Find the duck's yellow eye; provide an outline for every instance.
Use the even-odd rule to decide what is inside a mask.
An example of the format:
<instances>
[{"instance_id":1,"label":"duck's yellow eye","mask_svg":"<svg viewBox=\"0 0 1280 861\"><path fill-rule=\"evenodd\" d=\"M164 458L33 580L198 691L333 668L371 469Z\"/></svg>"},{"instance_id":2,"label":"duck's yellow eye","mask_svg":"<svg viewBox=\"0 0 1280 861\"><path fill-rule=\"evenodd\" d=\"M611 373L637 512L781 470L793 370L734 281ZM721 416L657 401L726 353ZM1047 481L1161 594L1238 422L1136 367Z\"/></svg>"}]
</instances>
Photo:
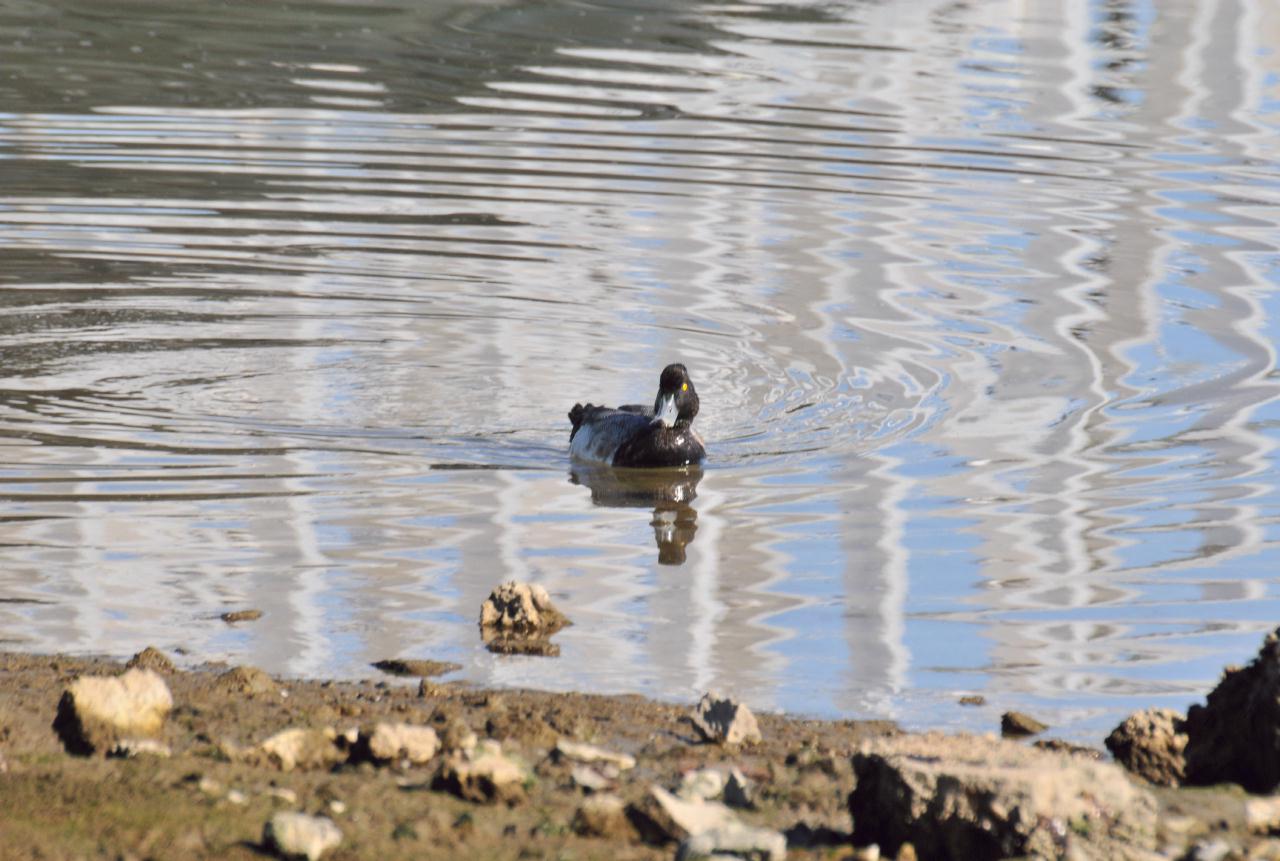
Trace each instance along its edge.
<instances>
[{"instance_id":1,"label":"duck's yellow eye","mask_svg":"<svg viewBox=\"0 0 1280 861\"><path fill-rule=\"evenodd\" d=\"M688 383L682 383L681 390L682 392L688 390Z\"/></svg>"}]
</instances>

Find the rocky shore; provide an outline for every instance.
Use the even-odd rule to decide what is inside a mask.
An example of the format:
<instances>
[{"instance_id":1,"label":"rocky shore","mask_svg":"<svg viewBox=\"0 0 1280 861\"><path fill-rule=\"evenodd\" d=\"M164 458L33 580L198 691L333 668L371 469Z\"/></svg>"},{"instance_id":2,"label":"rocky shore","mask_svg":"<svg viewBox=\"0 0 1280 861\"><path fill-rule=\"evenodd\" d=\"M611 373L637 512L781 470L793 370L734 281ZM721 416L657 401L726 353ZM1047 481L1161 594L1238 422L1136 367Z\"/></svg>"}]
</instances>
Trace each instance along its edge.
<instances>
[{"instance_id":1,"label":"rocky shore","mask_svg":"<svg viewBox=\"0 0 1280 861\"><path fill-rule=\"evenodd\" d=\"M178 668L153 648L122 664L100 659L0 654L0 855L7 859L207 859L664 858L1089 858L1280 859L1280 744L1280 639L1272 634L1249 667L1229 670L1220 686L1186 716L1162 712L1135 715L1107 739L1114 761L1100 749L991 736L904 733L885 722L817 721L751 713L745 705L712 693L683 707L634 697L475 689L466 685L378 678L358 683L275 679L252 667ZM387 661L388 672L433 674L449 667L429 661Z\"/></svg>"}]
</instances>

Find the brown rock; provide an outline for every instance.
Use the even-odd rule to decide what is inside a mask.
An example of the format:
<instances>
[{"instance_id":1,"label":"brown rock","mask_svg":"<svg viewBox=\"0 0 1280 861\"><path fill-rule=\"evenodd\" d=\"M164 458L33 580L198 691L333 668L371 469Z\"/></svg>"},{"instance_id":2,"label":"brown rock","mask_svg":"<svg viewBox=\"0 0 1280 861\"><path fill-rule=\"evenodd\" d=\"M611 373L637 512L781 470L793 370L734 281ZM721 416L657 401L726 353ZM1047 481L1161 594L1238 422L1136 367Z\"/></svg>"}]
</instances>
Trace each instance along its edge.
<instances>
[{"instance_id":1,"label":"brown rock","mask_svg":"<svg viewBox=\"0 0 1280 861\"><path fill-rule=\"evenodd\" d=\"M158 736L173 703L168 687L160 676L151 670L131 669L118 677L83 676L73 681L63 694L58 706L54 727L69 752L85 755L110 750L118 741L137 738L150 738Z\"/></svg>"},{"instance_id":2,"label":"brown rock","mask_svg":"<svg viewBox=\"0 0 1280 861\"><path fill-rule=\"evenodd\" d=\"M907 841L925 858L989 859L1019 856L1062 858L1070 856L1109 858L1132 857L1153 849L1157 807L1150 793L1132 784L1118 766L1035 749L1013 742L974 736L950 736L933 733L875 740L852 757L857 785L850 798L855 844L877 843L886 854L893 854Z\"/></svg>"},{"instance_id":3,"label":"brown rock","mask_svg":"<svg viewBox=\"0 0 1280 861\"><path fill-rule=\"evenodd\" d=\"M172 661L162 652L152 646L148 646L132 657L126 665L126 669L145 669L164 675L171 674L177 670Z\"/></svg>"},{"instance_id":4,"label":"brown rock","mask_svg":"<svg viewBox=\"0 0 1280 861\"><path fill-rule=\"evenodd\" d=\"M524 797L524 782L529 776L524 766L502 753L500 745L492 740L485 740L470 751L461 750L450 753L446 758L434 783L435 787L452 793L465 800L488 803L502 801L513 803Z\"/></svg>"},{"instance_id":5,"label":"brown rock","mask_svg":"<svg viewBox=\"0 0 1280 861\"><path fill-rule=\"evenodd\" d=\"M539 585L510 581L496 588L482 606L480 617L480 627L525 633L536 631L549 634L569 624L568 619L554 607L545 588Z\"/></svg>"},{"instance_id":6,"label":"brown rock","mask_svg":"<svg viewBox=\"0 0 1280 861\"><path fill-rule=\"evenodd\" d=\"M423 677L423 678L442 675L461 669L461 665L455 663L422 659L388 659L375 662L371 665L388 674L400 676Z\"/></svg>"},{"instance_id":7,"label":"brown rock","mask_svg":"<svg viewBox=\"0 0 1280 861\"><path fill-rule=\"evenodd\" d=\"M1113 730L1105 741L1105 745L1118 763L1151 783L1174 787L1179 786L1185 779L1185 761L1184 754L1188 739L1185 729L1185 720L1181 714L1171 709L1155 708L1134 713Z\"/></svg>"},{"instance_id":8,"label":"brown rock","mask_svg":"<svg viewBox=\"0 0 1280 861\"><path fill-rule=\"evenodd\" d=\"M220 618L225 622L232 624L242 622L255 621L263 616L263 611L255 609L247 609L239 611L232 611L221 614Z\"/></svg>"},{"instance_id":9,"label":"brown rock","mask_svg":"<svg viewBox=\"0 0 1280 861\"><path fill-rule=\"evenodd\" d=\"M963 706L981 706L986 704L986 698L981 695L964 695L959 698L959 704Z\"/></svg>"},{"instance_id":10,"label":"brown rock","mask_svg":"<svg viewBox=\"0 0 1280 861\"><path fill-rule=\"evenodd\" d=\"M1025 713L1014 711L1010 711L1003 714L1001 718L1001 734L1006 737L1022 737L1036 734L1048 729L1048 725Z\"/></svg>"},{"instance_id":11,"label":"brown rock","mask_svg":"<svg viewBox=\"0 0 1280 861\"><path fill-rule=\"evenodd\" d=\"M266 672L258 668L246 665L232 668L217 678L217 684L229 693L260 694L274 693L278 691L278 685Z\"/></svg>"},{"instance_id":12,"label":"brown rock","mask_svg":"<svg viewBox=\"0 0 1280 861\"><path fill-rule=\"evenodd\" d=\"M1205 706L1191 706L1184 725L1187 739L1185 750L1185 779L1188 784L1203 785L1225 782L1238 783L1250 792L1270 793L1280 784L1280 634L1279 630L1268 634L1256 658L1245 668L1228 668L1218 686L1209 694Z\"/></svg>"},{"instance_id":13,"label":"brown rock","mask_svg":"<svg viewBox=\"0 0 1280 861\"><path fill-rule=\"evenodd\" d=\"M595 836L621 840L629 840L635 837L635 832L626 816L624 804L617 796L609 794L595 794L585 799L576 811L571 823L571 827L575 833L585 836Z\"/></svg>"}]
</instances>

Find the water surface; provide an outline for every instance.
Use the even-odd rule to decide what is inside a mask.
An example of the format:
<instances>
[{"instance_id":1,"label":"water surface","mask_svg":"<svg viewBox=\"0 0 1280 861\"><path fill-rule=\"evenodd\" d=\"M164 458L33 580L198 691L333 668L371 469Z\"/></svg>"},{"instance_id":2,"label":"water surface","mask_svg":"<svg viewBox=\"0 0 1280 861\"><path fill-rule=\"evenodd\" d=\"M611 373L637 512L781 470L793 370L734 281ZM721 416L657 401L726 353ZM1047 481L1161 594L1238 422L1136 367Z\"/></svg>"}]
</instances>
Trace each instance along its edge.
<instances>
[{"instance_id":1,"label":"water surface","mask_svg":"<svg viewBox=\"0 0 1280 861\"><path fill-rule=\"evenodd\" d=\"M0 17L0 423L0 640L11 649L129 654L147 644L295 675L366 676L368 662L396 655L456 660L476 683L637 692L683 701L714 685L763 708L989 729L1004 708L1029 709L1070 735L1092 738L1141 705L1186 706L1279 620L1276 342L1280 275L1280 8L1237 0L946 3L466 2L139 3L9 3ZM703 398L698 424L712 454L703 474L657 481L569 463L566 410L577 400L645 402L666 362L686 362ZM509 577L543 582L572 619L558 659L496 657L483 650L474 623L487 591ZM250 606L266 611L261 622L229 628L217 614ZM963 693L984 693L988 708L959 708Z\"/></svg>"}]
</instances>

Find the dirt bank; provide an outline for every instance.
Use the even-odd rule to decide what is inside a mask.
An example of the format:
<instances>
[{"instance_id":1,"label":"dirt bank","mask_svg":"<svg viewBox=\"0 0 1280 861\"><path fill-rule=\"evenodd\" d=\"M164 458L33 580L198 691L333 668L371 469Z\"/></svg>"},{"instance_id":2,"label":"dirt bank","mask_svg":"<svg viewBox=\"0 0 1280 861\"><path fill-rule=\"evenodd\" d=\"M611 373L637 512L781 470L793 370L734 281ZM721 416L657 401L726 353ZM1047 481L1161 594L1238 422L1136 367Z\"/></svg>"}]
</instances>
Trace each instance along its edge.
<instances>
[{"instance_id":1,"label":"dirt bank","mask_svg":"<svg viewBox=\"0 0 1280 861\"><path fill-rule=\"evenodd\" d=\"M174 671L152 660L172 694L173 706L159 738L171 755L140 754L132 758L70 755L53 727L60 699L77 676L121 674L123 665L104 660L0 654L0 845L4 859L156 858L262 859L264 825L277 811L294 810L328 817L341 829L341 842L325 859L542 858L672 858L679 840L640 812L653 807L654 785L675 791L690 772L711 767L722 777L735 767L750 783L751 807L734 798L734 821L782 833L790 858L847 858L853 855L850 795L854 787L853 755L860 747L899 734L882 722L818 721L758 715L761 743L738 748L705 743L686 719L690 709L637 697L480 690L461 685L273 680L254 672ZM1198 841L1221 840L1242 854L1274 843L1247 828L1240 789L1174 790L1145 788L1158 802L1160 828L1149 847L1174 858ZM474 747L476 739L494 739L523 776L485 802L486 791L441 778L450 748ZM439 753L416 765L401 757L379 762L357 756L354 730L382 722L432 727L440 738ZM340 757L286 770L254 746L289 728L336 729L335 745L351 748ZM583 742L624 757L587 763L554 752L561 739Z\"/></svg>"}]
</instances>

